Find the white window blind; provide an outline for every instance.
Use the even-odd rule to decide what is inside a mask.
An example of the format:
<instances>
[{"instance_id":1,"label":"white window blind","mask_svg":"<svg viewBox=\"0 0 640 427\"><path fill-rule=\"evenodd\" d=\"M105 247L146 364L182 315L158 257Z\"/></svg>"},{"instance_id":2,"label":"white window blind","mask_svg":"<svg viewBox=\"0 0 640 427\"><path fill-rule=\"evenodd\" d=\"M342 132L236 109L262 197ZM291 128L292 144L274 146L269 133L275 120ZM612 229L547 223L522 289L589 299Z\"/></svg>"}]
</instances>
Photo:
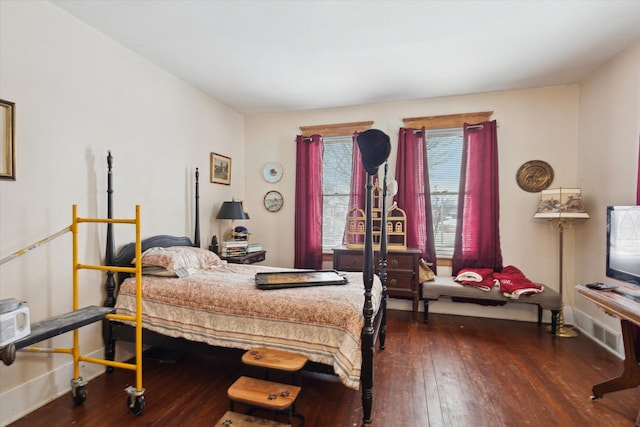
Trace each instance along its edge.
<instances>
[{"instance_id":1,"label":"white window blind","mask_svg":"<svg viewBox=\"0 0 640 427\"><path fill-rule=\"evenodd\" d=\"M458 195L460 179L460 173L463 133L462 127L448 129L428 130L426 141L427 146L429 175L436 254L439 257L451 257L453 253L456 228Z\"/></svg>"}]
</instances>

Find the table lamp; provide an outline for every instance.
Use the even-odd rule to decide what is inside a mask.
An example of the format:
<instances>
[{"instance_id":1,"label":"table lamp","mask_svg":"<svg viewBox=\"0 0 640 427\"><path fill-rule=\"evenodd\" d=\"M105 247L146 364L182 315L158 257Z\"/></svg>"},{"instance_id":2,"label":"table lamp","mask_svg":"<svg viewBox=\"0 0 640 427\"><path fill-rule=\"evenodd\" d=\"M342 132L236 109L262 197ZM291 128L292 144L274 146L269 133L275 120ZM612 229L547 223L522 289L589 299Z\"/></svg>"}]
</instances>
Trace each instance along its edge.
<instances>
[{"instance_id":1,"label":"table lamp","mask_svg":"<svg viewBox=\"0 0 640 427\"><path fill-rule=\"evenodd\" d=\"M225 240L228 240L227 237L233 238L234 228L235 230L234 223L235 220L245 220L250 219L249 215L245 211L243 207L243 201L237 201L234 200L230 201L224 201L216 217L216 219L232 220L231 231L225 234Z\"/></svg>"}]
</instances>

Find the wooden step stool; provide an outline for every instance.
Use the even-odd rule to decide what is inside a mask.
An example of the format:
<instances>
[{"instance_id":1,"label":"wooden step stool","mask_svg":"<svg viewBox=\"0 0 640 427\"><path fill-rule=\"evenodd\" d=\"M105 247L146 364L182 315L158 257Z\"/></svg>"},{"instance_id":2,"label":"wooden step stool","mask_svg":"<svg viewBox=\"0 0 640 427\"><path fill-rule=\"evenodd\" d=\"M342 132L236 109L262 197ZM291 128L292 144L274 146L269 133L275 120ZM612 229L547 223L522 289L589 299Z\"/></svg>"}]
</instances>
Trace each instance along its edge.
<instances>
[{"instance_id":1,"label":"wooden step stool","mask_svg":"<svg viewBox=\"0 0 640 427\"><path fill-rule=\"evenodd\" d=\"M277 412L287 413L288 417L288 423L291 424L293 415L301 419L300 427L304 426L304 418L301 414L295 413L295 402L302 387L242 376L228 388L228 396L230 400L230 408L233 412L235 403L242 403L248 405L253 408L259 408Z\"/></svg>"},{"instance_id":2,"label":"wooden step stool","mask_svg":"<svg viewBox=\"0 0 640 427\"><path fill-rule=\"evenodd\" d=\"M291 424L286 424L275 421L258 418L253 416L240 414L235 412L227 411L221 419L216 423L214 427L253 427L257 426L262 427L292 427Z\"/></svg>"},{"instance_id":3,"label":"wooden step stool","mask_svg":"<svg viewBox=\"0 0 640 427\"><path fill-rule=\"evenodd\" d=\"M244 364L258 367L266 369L267 375L269 369L291 372L294 377L294 383L296 374L303 368L307 361L306 357L300 354L273 349L261 348L252 348L243 354L242 361Z\"/></svg>"}]
</instances>

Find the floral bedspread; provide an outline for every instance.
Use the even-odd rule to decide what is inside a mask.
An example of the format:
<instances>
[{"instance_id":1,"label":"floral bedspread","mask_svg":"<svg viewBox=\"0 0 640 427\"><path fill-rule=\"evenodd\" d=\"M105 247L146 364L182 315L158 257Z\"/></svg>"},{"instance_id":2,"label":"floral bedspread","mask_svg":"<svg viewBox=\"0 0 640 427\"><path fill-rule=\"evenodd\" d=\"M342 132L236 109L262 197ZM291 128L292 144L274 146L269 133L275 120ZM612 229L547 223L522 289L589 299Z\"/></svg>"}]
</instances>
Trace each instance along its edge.
<instances>
[{"instance_id":1,"label":"floral bedspread","mask_svg":"<svg viewBox=\"0 0 640 427\"><path fill-rule=\"evenodd\" d=\"M344 273L348 279L348 284L269 290L261 290L256 287L254 277L257 272L287 271L280 268L250 265L227 264L208 270L203 270L183 278L170 277L143 276L143 327L171 337L180 337L217 346L245 349L261 346L302 353L311 361L333 366L334 371L345 385L354 389L359 388L362 355L360 334L364 324L363 314L364 292L362 273ZM135 278L129 278L121 285L116 305L117 313L135 315ZM376 313L380 304L381 284L375 275L372 300Z\"/></svg>"}]
</instances>

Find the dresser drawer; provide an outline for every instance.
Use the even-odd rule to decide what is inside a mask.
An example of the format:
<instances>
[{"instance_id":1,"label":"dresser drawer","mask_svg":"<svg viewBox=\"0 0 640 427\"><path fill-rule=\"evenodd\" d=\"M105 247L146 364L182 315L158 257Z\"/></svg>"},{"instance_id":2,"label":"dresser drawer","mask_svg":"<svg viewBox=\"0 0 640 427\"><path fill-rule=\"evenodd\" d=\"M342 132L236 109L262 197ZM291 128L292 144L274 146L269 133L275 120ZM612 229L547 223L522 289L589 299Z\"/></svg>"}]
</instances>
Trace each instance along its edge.
<instances>
[{"instance_id":1,"label":"dresser drawer","mask_svg":"<svg viewBox=\"0 0 640 427\"><path fill-rule=\"evenodd\" d=\"M339 254L334 254L334 263L333 268L337 270L348 271L363 271L363 258L362 254L354 253L341 253Z\"/></svg>"},{"instance_id":2,"label":"dresser drawer","mask_svg":"<svg viewBox=\"0 0 640 427\"><path fill-rule=\"evenodd\" d=\"M390 293L393 293L393 291L402 289L413 292L414 285L414 274L396 274L389 272L387 276L387 280L386 283Z\"/></svg>"},{"instance_id":3,"label":"dresser drawer","mask_svg":"<svg viewBox=\"0 0 640 427\"><path fill-rule=\"evenodd\" d=\"M407 270L414 271L415 265L415 257L410 254L398 253L389 252L387 256L387 270Z\"/></svg>"}]
</instances>

